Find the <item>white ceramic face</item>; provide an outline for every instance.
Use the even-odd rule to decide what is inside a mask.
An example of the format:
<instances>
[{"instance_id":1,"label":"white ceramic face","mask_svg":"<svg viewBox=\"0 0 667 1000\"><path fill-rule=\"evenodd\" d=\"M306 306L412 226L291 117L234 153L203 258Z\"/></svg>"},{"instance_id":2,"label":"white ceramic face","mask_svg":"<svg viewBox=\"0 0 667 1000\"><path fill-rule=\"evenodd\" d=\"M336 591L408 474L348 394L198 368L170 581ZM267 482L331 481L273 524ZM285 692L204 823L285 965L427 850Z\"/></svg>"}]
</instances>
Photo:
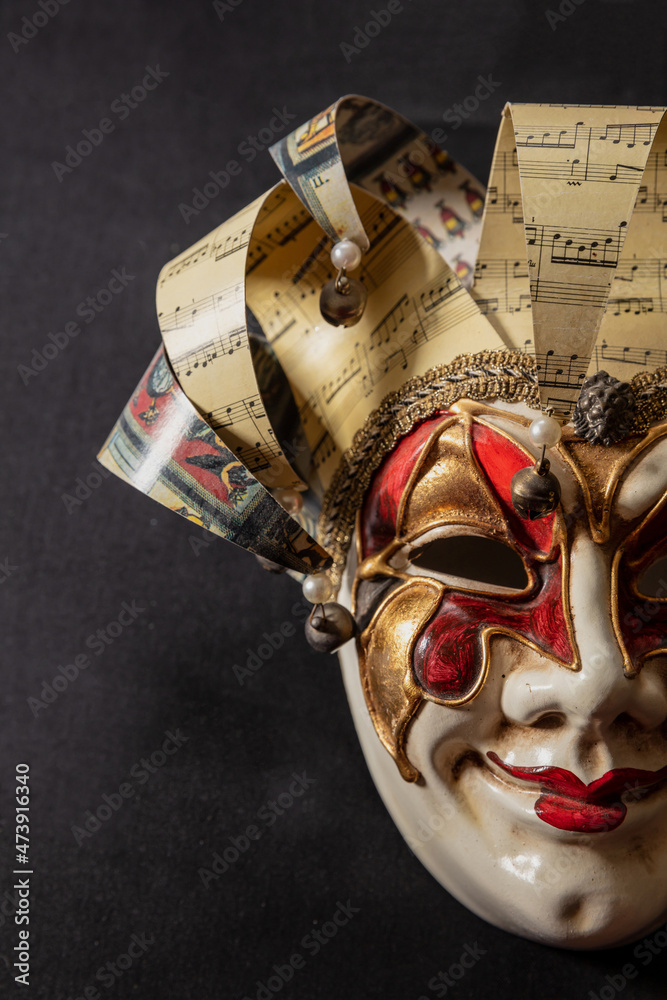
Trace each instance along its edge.
<instances>
[{"instance_id":1,"label":"white ceramic face","mask_svg":"<svg viewBox=\"0 0 667 1000\"><path fill-rule=\"evenodd\" d=\"M350 704L369 769L395 823L419 859L450 892L478 915L509 931L550 944L576 948L604 947L632 940L667 919L667 781L653 781L645 772L659 772L667 763L667 656L649 657L636 677L625 676L623 655L610 615L611 554L582 530L571 547L569 590L571 615L582 668L576 671L561 666L551 657L507 635L492 636L489 673L479 693L465 704L451 708L425 700L410 724L405 749L408 760L421 774L420 782L406 782L376 734L362 690L357 653L353 642L342 648L340 657ZM667 439L648 447L624 477L614 500L615 515L628 522L648 512L667 489ZM577 488L571 470L555 458L551 465L562 485L564 511L575 503ZM526 431L499 415L491 420L530 450ZM356 561L351 557L339 600L349 606ZM518 772L528 768L558 768L562 771ZM595 794L590 784L607 775Z\"/></svg>"}]
</instances>

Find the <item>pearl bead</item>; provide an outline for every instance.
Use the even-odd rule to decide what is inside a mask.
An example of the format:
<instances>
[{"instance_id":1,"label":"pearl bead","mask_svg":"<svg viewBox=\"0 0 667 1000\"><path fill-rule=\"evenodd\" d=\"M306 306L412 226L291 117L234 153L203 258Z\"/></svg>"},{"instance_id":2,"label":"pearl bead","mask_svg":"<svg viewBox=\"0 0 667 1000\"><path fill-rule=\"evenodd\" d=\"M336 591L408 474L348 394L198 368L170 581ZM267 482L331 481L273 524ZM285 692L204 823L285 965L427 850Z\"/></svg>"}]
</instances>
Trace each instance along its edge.
<instances>
[{"instance_id":1,"label":"pearl bead","mask_svg":"<svg viewBox=\"0 0 667 1000\"><path fill-rule=\"evenodd\" d=\"M331 262L338 271L344 267L348 270L353 270L357 268L361 261L362 254L360 249L352 240L344 239L334 245L331 251Z\"/></svg>"},{"instance_id":2,"label":"pearl bead","mask_svg":"<svg viewBox=\"0 0 667 1000\"><path fill-rule=\"evenodd\" d=\"M529 435L532 443L539 447L545 446L549 448L553 447L561 440L561 429L560 425L556 419L545 414L532 421L529 428Z\"/></svg>"},{"instance_id":3,"label":"pearl bead","mask_svg":"<svg viewBox=\"0 0 667 1000\"><path fill-rule=\"evenodd\" d=\"M331 583L325 574L308 575L304 581L302 587L304 597L310 602L314 604L324 603L329 599L332 593Z\"/></svg>"},{"instance_id":4,"label":"pearl bead","mask_svg":"<svg viewBox=\"0 0 667 1000\"><path fill-rule=\"evenodd\" d=\"M303 506L303 499L300 493L296 490L288 488L275 489L273 493L274 498L289 514L293 515L299 513Z\"/></svg>"}]
</instances>

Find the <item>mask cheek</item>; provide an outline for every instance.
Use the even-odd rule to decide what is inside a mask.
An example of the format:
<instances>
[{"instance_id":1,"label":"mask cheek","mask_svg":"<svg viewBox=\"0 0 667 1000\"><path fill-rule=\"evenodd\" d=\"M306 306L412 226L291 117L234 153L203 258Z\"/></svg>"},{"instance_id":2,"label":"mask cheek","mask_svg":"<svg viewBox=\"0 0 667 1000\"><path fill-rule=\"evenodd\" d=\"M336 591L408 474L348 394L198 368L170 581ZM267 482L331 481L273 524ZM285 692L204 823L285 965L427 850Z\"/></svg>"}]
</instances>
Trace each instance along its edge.
<instances>
[{"instance_id":1,"label":"mask cheek","mask_svg":"<svg viewBox=\"0 0 667 1000\"><path fill-rule=\"evenodd\" d=\"M414 644L424 627L436 610L442 598L441 584L422 579L415 582L409 582L394 590L384 601L359 639L359 658L362 683L369 712L378 736L395 761L402 776L409 781L416 781L420 774L407 759L404 746L407 728L423 699L423 695L414 678L412 664Z\"/></svg>"},{"instance_id":2,"label":"mask cheek","mask_svg":"<svg viewBox=\"0 0 667 1000\"><path fill-rule=\"evenodd\" d=\"M415 643L413 658L415 679L425 695L443 705L455 707L469 702L480 690L485 682L490 658L489 644L493 635L503 633L542 651L565 665L575 664L575 653L571 640L563 598L562 555L552 563L534 564L535 583L528 593L519 593L503 598L467 591L447 590L435 615L425 625Z\"/></svg>"},{"instance_id":3,"label":"mask cheek","mask_svg":"<svg viewBox=\"0 0 667 1000\"><path fill-rule=\"evenodd\" d=\"M443 600L437 616L427 623L415 643L413 658L414 674L424 692L441 702L453 705L460 704L470 699L480 688L484 680L487 658L480 634L480 614L471 613L471 609L458 606L453 595L447 595Z\"/></svg>"}]
</instances>

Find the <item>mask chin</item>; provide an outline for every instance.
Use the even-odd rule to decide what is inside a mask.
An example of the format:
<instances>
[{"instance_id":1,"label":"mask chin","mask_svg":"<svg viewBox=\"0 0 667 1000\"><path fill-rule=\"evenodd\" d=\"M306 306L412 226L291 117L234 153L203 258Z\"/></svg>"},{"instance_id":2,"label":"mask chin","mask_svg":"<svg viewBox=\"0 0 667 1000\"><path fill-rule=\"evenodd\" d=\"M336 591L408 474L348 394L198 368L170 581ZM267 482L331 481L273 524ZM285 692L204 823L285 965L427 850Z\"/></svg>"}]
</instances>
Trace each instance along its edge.
<instances>
[{"instance_id":1,"label":"mask chin","mask_svg":"<svg viewBox=\"0 0 667 1000\"><path fill-rule=\"evenodd\" d=\"M396 826L417 858L446 890L479 917L507 931L554 946L578 949L608 947L634 940L665 921L667 910L667 892L655 894L655 885L667 885L667 881L667 835L655 825L647 831L660 872L650 872L629 860L628 840L609 840L617 834L603 834L605 842L548 827L534 814L535 790L508 790L486 759L485 747L493 745L503 727L501 699L505 675L532 667L533 653L509 638L499 637L492 651L492 669L479 695L468 705L453 709L422 700L412 716L405 740L405 756L418 778L407 781L380 738L361 683L359 645L350 641L339 652L342 674L353 719L370 774ZM338 599L349 608L357 561L352 545ZM366 598L365 616L387 592Z\"/></svg>"}]
</instances>

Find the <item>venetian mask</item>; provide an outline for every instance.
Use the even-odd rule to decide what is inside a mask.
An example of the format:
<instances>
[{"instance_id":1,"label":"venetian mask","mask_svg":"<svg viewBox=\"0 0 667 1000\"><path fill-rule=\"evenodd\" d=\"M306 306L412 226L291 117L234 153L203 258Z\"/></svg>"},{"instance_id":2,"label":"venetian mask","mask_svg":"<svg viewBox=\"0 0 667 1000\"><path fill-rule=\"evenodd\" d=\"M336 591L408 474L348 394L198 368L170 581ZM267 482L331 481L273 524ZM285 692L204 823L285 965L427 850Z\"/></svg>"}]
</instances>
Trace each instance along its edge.
<instances>
[{"instance_id":1,"label":"venetian mask","mask_svg":"<svg viewBox=\"0 0 667 1000\"><path fill-rule=\"evenodd\" d=\"M110 470L187 519L255 553L266 568L296 576L314 607L305 634L323 652L339 649L348 696L367 764L393 819L414 852L446 889L483 918L526 937L566 947L602 947L632 940L667 918L667 364L660 250L664 227L658 184L667 153L666 109L509 104L503 114L487 196L473 177L402 117L365 98L348 96L279 142L271 152L285 180L164 267L157 285L158 316L164 342L99 456Z\"/></svg>"},{"instance_id":2,"label":"venetian mask","mask_svg":"<svg viewBox=\"0 0 667 1000\"><path fill-rule=\"evenodd\" d=\"M525 407L513 411L462 401L407 434L378 469L357 520L356 565L346 576L360 630L356 653L347 645L341 655L347 689L368 764L390 812L413 851L446 888L479 915L510 930L554 944L585 947L632 939L665 918L667 907L667 687L667 570L664 502L667 497L667 424L657 425L649 435L631 438L609 452L565 434L553 460L564 497L553 515L530 522L514 511L508 487L513 474L534 459L527 432L531 414Z\"/></svg>"}]
</instances>

